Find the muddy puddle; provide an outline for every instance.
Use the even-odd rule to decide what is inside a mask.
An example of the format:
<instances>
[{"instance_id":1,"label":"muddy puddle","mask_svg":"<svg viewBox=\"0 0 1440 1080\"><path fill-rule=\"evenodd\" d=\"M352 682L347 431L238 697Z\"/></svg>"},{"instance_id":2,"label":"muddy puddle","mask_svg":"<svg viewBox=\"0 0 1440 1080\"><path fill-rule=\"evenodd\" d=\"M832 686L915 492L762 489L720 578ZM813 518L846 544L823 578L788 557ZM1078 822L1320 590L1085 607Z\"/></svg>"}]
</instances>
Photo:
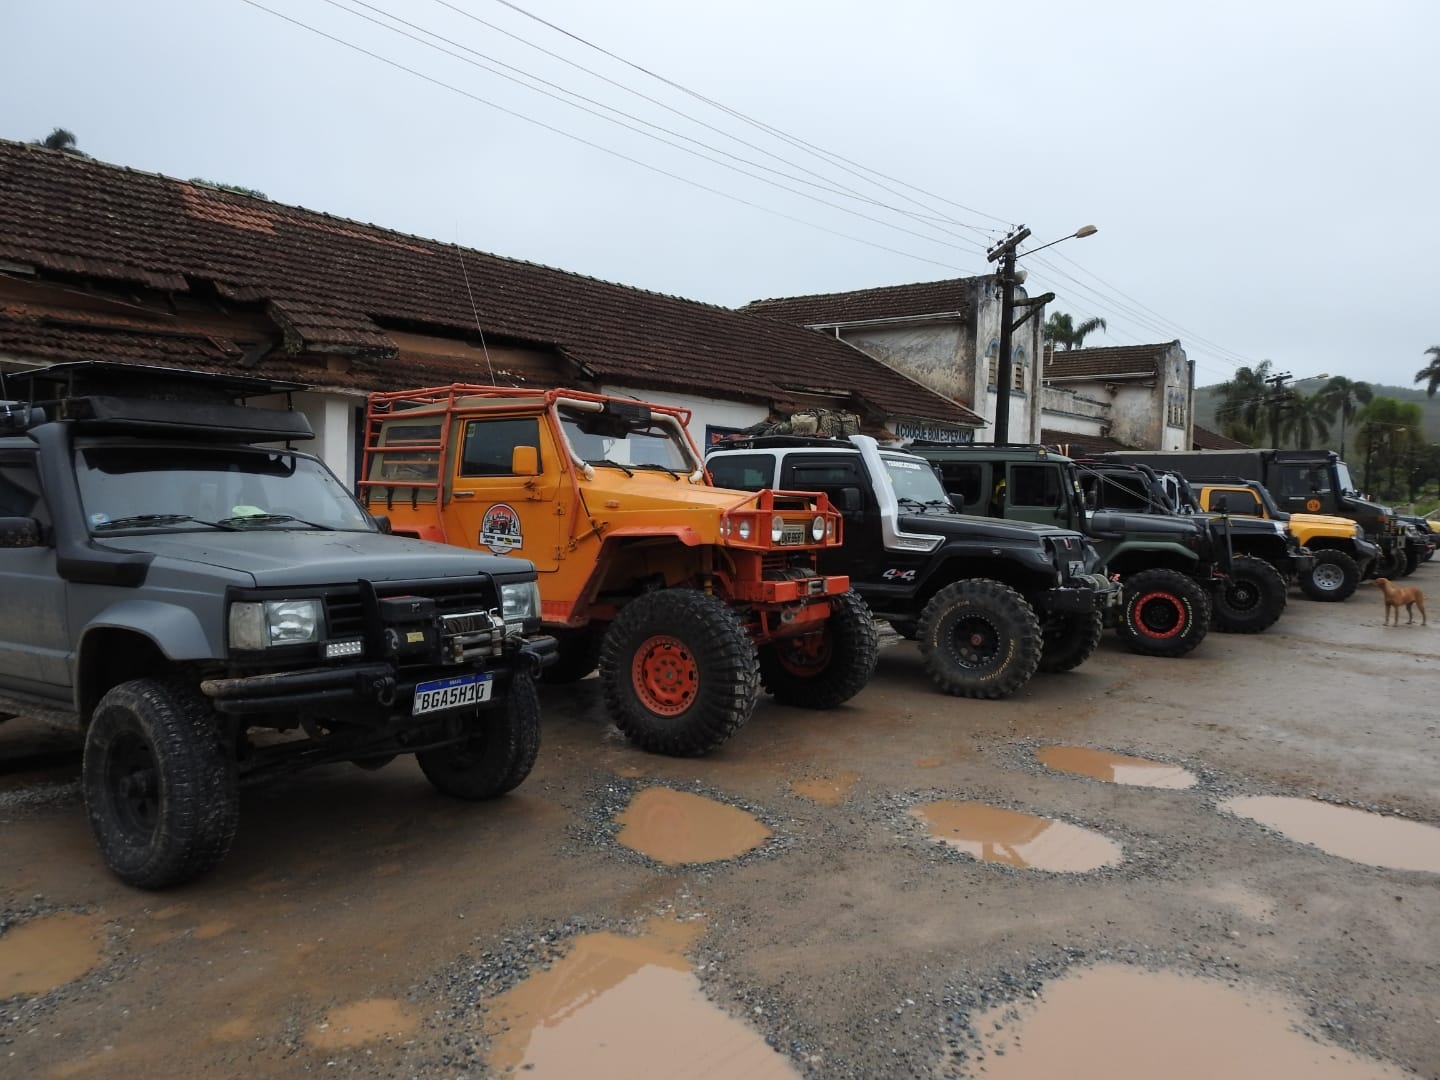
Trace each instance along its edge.
<instances>
[{"instance_id":1,"label":"muddy puddle","mask_svg":"<svg viewBox=\"0 0 1440 1080\"><path fill-rule=\"evenodd\" d=\"M859 772L845 770L833 776L792 781L790 786L793 794L825 806L836 806L840 804L859 779Z\"/></svg>"},{"instance_id":2,"label":"muddy puddle","mask_svg":"<svg viewBox=\"0 0 1440 1080\"><path fill-rule=\"evenodd\" d=\"M1084 872L1121 863L1123 851L1118 843L1098 833L1071 824L975 802L944 800L917 805L909 813L925 824L931 837L978 860L1053 872Z\"/></svg>"},{"instance_id":3,"label":"muddy puddle","mask_svg":"<svg viewBox=\"0 0 1440 1080\"><path fill-rule=\"evenodd\" d=\"M1046 746L1036 751L1035 757L1043 765L1052 770L1124 785L1166 789L1185 789L1197 784L1197 777L1188 770L1161 762L1099 750L1072 746Z\"/></svg>"},{"instance_id":4,"label":"muddy puddle","mask_svg":"<svg viewBox=\"0 0 1440 1080\"><path fill-rule=\"evenodd\" d=\"M986 1080L1147 1080L1162 1076L1167 1080L1273 1080L1302 1077L1308 1080L1399 1080L1403 1071L1314 1040L1296 1029L1308 1026L1299 1009L1281 996L1172 972L1153 972L1106 964L1048 983L1039 1000L1018 1006L1018 1021L1010 1010L996 1010L980 1018L976 1026L984 1033Z\"/></svg>"},{"instance_id":5,"label":"muddy puddle","mask_svg":"<svg viewBox=\"0 0 1440 1080\"><path fill-rule=\"evenodd\" d=\"M97 915L60 914L36 918L13 927L0 936L0 999L44 994L85 975L100 962L103 945L103 920Z\"/></svg>"},{"instance_id":6,"label":"muddy puddle","mask_svg":"<svg viewBox=\"0 0 1440 1080\"><path fill-rule=\"evenodd\" d=\"M762 1080L797 1076L785 1059L770 1048L760 1035L707 1000L683 952L704 932L702 922L656 919L637 938L602 932L578 936L561 959L495 998L485 1009L485 1030L492 1040L489 1062L493 1072L545 1079L585 1076L588 1080L680 1076L722 1080Z\"/></svg>"},{"instance_id":7,"label":"muddy puddle","mask_svg":"<svg viewBox=\"0 0 1440 1080\"><path fill-rule=\"evenodd\" d=\"M418 1018L410 1008L398 1000L389 998L377 998L351 1003L331 1010L323 1022L315 1026L308 1034L306 1041L317 1049L330 1050L354 1047L381 1040L402 1037L415 1031L418 1025Z\"/></svg>"},{"instance_id":8,"label":"muddy puddle","mask_svg":"<svg viewBox=\"0 0 1440 1080\"><path fill-rule=\"evenodd\" d=\"M1258 822L1282 833L1291 839L1317 847L1328 853L1354 861L1384 868L1440 873L1440 828L1407 820L1302 798L1265 796L1231 798L1221 804L1222 809Z\"/></svg>"},{"instance_id":9,"label":"muddy puddle","mask_svg":"<svg viewBox=\"0 0 1440 1080\"><path fill-rule=\"evenodd\" d=\"M616 819L622 827L617 836L619 843L665 865L678 865L719 861L736 857L761 845L772 836L771 830L749 813L706 797L662 787L649 787L636 793L628 806Z\"/></svg>"}]
</instances>

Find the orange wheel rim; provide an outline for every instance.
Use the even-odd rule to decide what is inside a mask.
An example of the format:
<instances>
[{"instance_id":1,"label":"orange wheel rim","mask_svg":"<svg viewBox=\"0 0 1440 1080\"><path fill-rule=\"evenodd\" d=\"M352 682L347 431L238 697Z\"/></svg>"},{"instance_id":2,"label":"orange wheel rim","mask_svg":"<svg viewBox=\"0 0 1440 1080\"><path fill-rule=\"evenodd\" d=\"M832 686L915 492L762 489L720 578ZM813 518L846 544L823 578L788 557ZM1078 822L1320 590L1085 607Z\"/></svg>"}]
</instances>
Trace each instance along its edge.
<instances>
[{"instance_id":1,"label":"orange wheel rim","mask_svg":"<svg viewBox=\"0 0 1440 1080\"><path fill-rule=\"evenodd\" d=\"M668 635L656 635L644 641L636 651L632 664L632 684L637 695L646 708L659 715L670 716L678 715L690 707L697 695L699 682L699 668L693 656L682 642Z\"/></svg>"},{"instance_id":2,"label":"orange wheel rim","mask_svg":"<svg viewBox=\"0 0 1440 1080\"><path fill-rule=\"evenodd\" d=\"M832 651L829 633L821 632L776 642L775 655L781 666L792 674L803 677L812 675L828 665Z\"/></svg>"}]
</instances>

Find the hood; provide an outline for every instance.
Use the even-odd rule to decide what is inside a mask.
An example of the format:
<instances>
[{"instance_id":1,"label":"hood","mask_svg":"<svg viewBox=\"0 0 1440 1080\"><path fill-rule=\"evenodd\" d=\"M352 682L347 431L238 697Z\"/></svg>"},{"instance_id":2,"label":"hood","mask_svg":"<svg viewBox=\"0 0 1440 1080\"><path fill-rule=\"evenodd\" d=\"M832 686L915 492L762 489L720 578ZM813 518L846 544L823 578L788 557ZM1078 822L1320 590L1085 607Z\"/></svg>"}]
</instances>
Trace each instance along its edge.
<instances>
[{"instance_id":1,"label":"hood","mask_svg":"<svg viewBox=\"0 0 1440 1080\"><path fill-rule=\"evenodd\" d=\"M1101 533L1143 535L1168 534L1179 540L1186 536L1193 536L1205 530L1208 520L1202 515L1180 516L1106 510L1089 512L1089 528L1092 534Z\"/></svg>"},{"instance_id":2,"label":"hood","mask_svg":"<svg viewBox=\"0 0 1440 1080\"><path fill-rule=\"evenodd\" d=\"M467 576L480 573L517 574L534 570L531 562L517 558L486 555L452 546L377 533L306 530L256 529L233 532L209 531L153 533L95 540L96 545L110 550L151 553L159 559L217 568L250 575L257 586L328 585L360 580L385 581Z\"/></svg>"},{"instance_id":3,"label":"hood","mask_svg":"<svg viewBox=\"0 0 1440 1080\"><path fill-rule=\"evenodd\" d=\"M983 536L1014 541L1037 540L1047 537L1057 539L1083 539L1083 534L1055 526L1023 521L942 512L924 514L906 513L899 516L899 527L908 532L968 536Z\"/></svg>"},{"instance_id":4,"label":"hood","mask_svg":"<svg viewBox=\"0 0 1440 1080\"><path fill-rule=\"evenodd\" d=\"M685 473L677 480L667 473L654 470L634 470L631 476L613 467L595 466L595 479L579 483L588 510L592 516L613 519L616 514L637 513L653 513L671 508L690 511L713 510L716 515L756 496L755 492L728 489L690 483Z\"/></svg>"},{"instance_id":5,"label":"hood","mask_svg":"<svg viewBox=\"0 0 1440 1080\"><path fill-rule=\"evenodd\" d=\"M1303 513L1293 513L1288 516L1293 525L1302 526L1307 524L1313 527L1323 527L1344 529L1352 532L1356 524L1353 519L1340 516Z\"/></svg>"}]
</instances>

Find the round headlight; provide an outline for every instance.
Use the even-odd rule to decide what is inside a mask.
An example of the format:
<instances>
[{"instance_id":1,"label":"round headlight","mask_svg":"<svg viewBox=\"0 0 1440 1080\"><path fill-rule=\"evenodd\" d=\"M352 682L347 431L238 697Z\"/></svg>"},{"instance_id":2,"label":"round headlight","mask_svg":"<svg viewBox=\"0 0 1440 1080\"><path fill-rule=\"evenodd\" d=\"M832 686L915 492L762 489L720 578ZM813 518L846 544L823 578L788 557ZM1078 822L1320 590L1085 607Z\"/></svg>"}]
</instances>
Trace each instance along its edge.
<instances>
[{"instance_id":1,"label":"round headlight","mask_svg":"<svg viewBox=\"0 0 1440 1080\"><path fill-rule=\"evenodd\" d=\"M720 522L719 531L721 537L727 539L731 536L733 528L731 520L727 517L723 517Z\"/></svg>"},{"instance_id":2,"label":"round headlight","mask_svg":"<svg viewBox=\"0 0 1440 1080\"><path fill-rule=\"evenodd\" d=\"M785 523L779 516L772 516L770 533L772 542L777 544L781 543L784 537Z\"/></svg>"},{"instance_id":3,"label":"round headlight","mask_svg":"<svg viewBox=\"0 0 1440 1080\"><path fill-rule=\"evenodd\" d=\"M826 519L821 515L817 515L812 522L810 531L813 540L820 541L824 539L826 534Z\"/></svg>"},{"instance_id":4,"label":"round headlight","mask_svg":"<svg viewBox=\"0 0 1440 1080\"><path fill-rule=\"evenodd\" d=\"M752 533L752 526L749 519L741 519L737 526L738 535L740 539L746 541L750 540Z\"/></svg>"}]
</instances>

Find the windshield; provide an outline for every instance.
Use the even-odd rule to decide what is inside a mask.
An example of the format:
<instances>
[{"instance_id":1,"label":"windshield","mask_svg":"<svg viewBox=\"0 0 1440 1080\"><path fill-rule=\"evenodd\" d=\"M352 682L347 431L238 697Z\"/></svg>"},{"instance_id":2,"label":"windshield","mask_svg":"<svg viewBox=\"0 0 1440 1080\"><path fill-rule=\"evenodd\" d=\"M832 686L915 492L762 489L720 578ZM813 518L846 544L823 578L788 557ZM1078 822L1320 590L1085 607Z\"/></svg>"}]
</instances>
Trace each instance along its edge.
<instances>
[{"instance_id":1,"label":"windshield","mask_svg":"<svg viewBox=\"0 0 1440 1080\"><path fill-rule=\"evenodd\" d=\"M927 462L885 456L883 460L898 501L904 504L934 505L947 509L951 507L948 496L941 482Z\"/></svg>"},{"instance_id":2,"label":"windshield","mask_svg":"<svg viewBox=\"0 0 1440 1080\"><path fill-rule=\"evenodd\" d=\"M560 405L558 410L565 435L574 452L580 459L597 466L611 466L627 470L648 469L664 471L677 475L688 474L694 467L673 426L652 418L629 418L605 412L591 412Z\"/></svg>"},{"instance_id":3,"label":"windshield","mask_svg":"<svg viewBox=\"0 0 1440 1080\"><path fill-rule=\"evenodd\" d=\"M188 530L257 528L374 531L372 522L334 475L316 460L288 451L272 451L238 447L108 446L84 448L76 453L76 474L87 524L96 535L134 529Z\"/></svg>"}]
</instances>

